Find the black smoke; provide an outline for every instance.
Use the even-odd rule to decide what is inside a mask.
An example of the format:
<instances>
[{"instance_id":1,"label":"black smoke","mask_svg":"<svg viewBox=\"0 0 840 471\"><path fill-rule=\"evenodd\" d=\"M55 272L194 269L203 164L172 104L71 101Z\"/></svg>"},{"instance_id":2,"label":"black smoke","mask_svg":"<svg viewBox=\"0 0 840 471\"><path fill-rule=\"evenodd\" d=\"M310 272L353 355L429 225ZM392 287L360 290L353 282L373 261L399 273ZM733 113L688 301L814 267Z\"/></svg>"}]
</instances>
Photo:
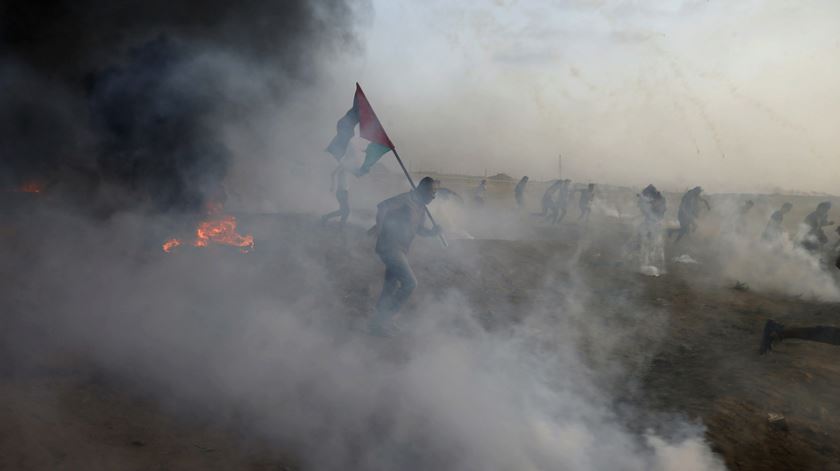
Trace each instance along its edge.
<instances>
[{"instance_id":1,"label":"black smoke","mask_svg":"<svg viewBox=\"0 0 840 471\"><path fill-rule=\"evenodd\" d=\"M159 0L76 0L40 1L12 0L0 4L0 187L9 188L31 179L46 181L50 188L91 207L104 205L111 209L137 205L156 210L195 210L209 194L218 194L232 157L219 135L220 116L233 118L251 105L230 91L218 71L201 60L209 54L224 55L255 66L278 83L270 88L270 100L283 101L290 82L302 85L312 81L319 71L315 58L353 45L353 7L342 0L221 1Z\"/></svg>"}]
</instances>

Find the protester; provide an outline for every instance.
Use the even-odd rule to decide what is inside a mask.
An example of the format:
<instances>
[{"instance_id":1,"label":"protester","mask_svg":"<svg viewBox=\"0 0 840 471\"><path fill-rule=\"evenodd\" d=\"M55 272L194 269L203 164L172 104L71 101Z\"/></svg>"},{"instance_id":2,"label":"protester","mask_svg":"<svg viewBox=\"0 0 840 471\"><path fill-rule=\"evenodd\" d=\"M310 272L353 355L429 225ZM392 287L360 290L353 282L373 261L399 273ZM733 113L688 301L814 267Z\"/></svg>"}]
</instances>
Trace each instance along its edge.
<instances>
[{"instance_id":1,"label":"protester","mask_svg":"<svg viewBox=\"0 0 840 471\"><path fill-rule=\"evenodd\" d=\"M595 193L595 183L590 183L586 188L579 190L580 194L579 203L580 214L577 221L589 222L588 221L591 211L591 205L594 199Z\"/></svg>"},{"instance_id":2,"label":"protester","mask_svg":"<svg viewBox=\"0 0 840 471\"><path fill-rule=\"evenodd\" d=\"M679 229L672 229L667 232L669 237L674 233L678 234L675 242L679 242L684 236L695 231L697 227L695 220L699 215L700 208L698 203L703 202L708 210L711 209L710 204L701 196L702 188L698 186L686 192L682 198L678 212L678 220L680 225Z\"/></svg>"},{"instance_id":3,"label":"protester","mask_svg":"<svg viewBox=\"0 0 840 471\"><path fill-rule=\"evenodd\" d=\"M345 163L347 159L346 157L340 161L331 175L331 186L330 191L334 191L337 200L339 204L339 209L321 217L322 224L326 224L331 219L335 217L340 217L340 227L343 228L350 214L349 198L349 194L346 175L348 171Z\"/></svg>"},{"instance_id":4,"label":"protester","mask_svg":"<svg viewBox=\"0 0 840 471\"><path fill-rule=\"evenodd\" d=\"M541 202L541 212L532 214L536 216L547 217L552 208L554 204L554 195L562 186L564 182L561 180L555 180L546 190L543 195Z\"/></svg>"},{"instance_id":5,"label":"protester","mask_svg":"<svg viewBox=\"0 0 840 471\"><path fill-rule=\"evenodd\" d=\"M559 224L567 213L567 208L570 195L569 191L571 184L571 180L567 179L562 181L562 185L557 189L551 214L549 218L552 224Z\"/></svg>"},{"instance_id":6,"label":"protester","mask_svg":"<svg viewBox=\"0 0 840 471\"><path fill-rule=\"evenodd\" d=\"M762 235L762 239L766 241L771 242L781 239L784 234L784 230L782 226L784 215L788 213L793 207L791 203L785 202L780 209L773 212L766 226Z\"/></svg>"},{"instance_id":7,"label":"protester","mask_svg":"<svg viewBox=\"0 0 840 471\"><path fill-rule=\"evenodd\" d=\"M486 180L482 179L478 186L473 190L473 199L474 203L478 206L483 206L485 202L485 197L487 189L486 188Z\"/></svg>"},{"instance_id":8,"label":"protester","mask_svg":"<svg viewBox=\"0 0 840 471\"><path fill-rule=\"evenodd\" d=\"M377 241L375 251L385 266L384 281L382 291L376 306L376 311L369 325L370 332L375 335L393 335L397 330L393 324L393 318L410 295L416 286L417 280L408 262L407 255L415 234L428 237L437 236L441 232L440 227L435 225L430 230L424 226L426 215L426 206L435 198L436 192L433 178L425 177L420 181L415 190L398 195L379 203L376 219L376 227Z\"/></svg>"},{"instance_id":9,"label":"protester","mask_svg":"<svg viewBox=\"0 0 840 471\"><path fill-rule=\"evenodd\" d=\"M640 268L641 272L648 275L657 276L665 273L664 237L662 224L666 210L666 201L663 195L651 183L638 196L638 204L643 216L643 220L639 227L640 249Z\"/></svg>"},{"instance_id":10,"label":"protester","mask_svg":"<svg viewBox=\"0 0 840 471\"><path fill-rule=\"evenodd\" d=\"M834 225L834 221L828 221L828 212L831 208L831 204L828 200L818 204L817 208L805 218L804 223L807 227L807 231L800 241L801 246L807 250L813 252L819 252L828 240L827 236L823 230L823 227Z\"/></svg>"},{"instance_id":11,"label":"protester","mask_svg":"<svg viewBox=\"0 0 840 471\"><path fill-rule=\"evenodd\" d=\"M528 176L523 176L514 189L514 193L518 209L524 209L524 194L526 186L528 182L529 178Z\"/></svg>"}]
</instances>

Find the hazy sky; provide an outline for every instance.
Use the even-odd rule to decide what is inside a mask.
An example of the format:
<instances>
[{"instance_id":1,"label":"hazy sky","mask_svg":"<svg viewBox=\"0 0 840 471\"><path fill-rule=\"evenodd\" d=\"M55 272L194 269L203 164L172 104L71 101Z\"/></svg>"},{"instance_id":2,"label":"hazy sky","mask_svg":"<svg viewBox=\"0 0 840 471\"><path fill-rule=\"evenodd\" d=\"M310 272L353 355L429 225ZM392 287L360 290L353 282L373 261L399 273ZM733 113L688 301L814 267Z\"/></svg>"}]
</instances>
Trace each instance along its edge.
<instances>
[{"instance_id":1,"label":"hazy sky","mask_svg":"<svg viewBox=\"0 0 840 471\"><path fill-rule=\"evenodd\" d=\"M840 102L840 4L837 0L650 1L610 0L523 1L373 0L373 17L361 27L363 52L348 65L347 73L362 83L396 145L415 168L474 174L505 172L515 177L526 173L539 180L557 177L557 154L562 152L565 175L574 179L639 185L652 182L673 190L699 184L712 191L796 189L840 193L840 133L836 132Z\"/></svg>"}]
</instances>

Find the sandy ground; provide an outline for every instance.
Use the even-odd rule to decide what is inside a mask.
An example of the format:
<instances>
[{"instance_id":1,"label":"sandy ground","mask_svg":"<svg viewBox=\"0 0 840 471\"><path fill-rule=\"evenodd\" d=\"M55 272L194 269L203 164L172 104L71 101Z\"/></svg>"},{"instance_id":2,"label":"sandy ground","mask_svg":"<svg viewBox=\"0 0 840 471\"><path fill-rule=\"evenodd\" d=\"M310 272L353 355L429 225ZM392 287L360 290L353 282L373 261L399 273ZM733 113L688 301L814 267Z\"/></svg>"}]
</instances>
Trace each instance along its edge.
<instances>
[{"instance_id":1,"label":"sandy ground","mask_svg":"<svg viewBox=\"0 0 840 471\"><path fill-rule=\"evenodd\" d=\"M596 370L622 365L614 375L605 375L602 386L615 389L616 404L625 402L647 411L644 417L627 417L628 425L643 430L656 414L677 414L705 425L707 440L731 470L791 469L840 469L840 367L838 347L788 340L767 356L756 355L761 328L767 317L789 324L836 324L840 305L734 289L731 281L714 276L714 266L669 263L667 276L653 278L640 275L620 257L630 229L619 222L604 222L596 232L570 221L558 227L531 224L522 240L481 239L452 241L449 249L443 250L432 240L418 241L411 256L420 285L404 311L410 318L420 303L454 287L466 296L485 329L503 329L537 309L551 310L564 285L574 280L584 283L592 294L583 301L600 328L587 333L588 322L583 325L580 347ZM76 352L65 351L51 343L38 356L14 343L4 346L0 370L0 470L59 469L243 469L264 470L297 469L293 451L256 439L229 409L206 414L171 405L145 390L136 380L113 374ZM335 268L322 279L292 282L279 289L266 282L265 290L290 303L302 302L320 289L330 293L322 303L336 307L336 320L352 328L367 319L381 283L382 267L371 252L373 242L364 235L366 225L351 225L342 238L333 225L321 229L315 217L300 215L242 215L241 226L257 237L257 251L244 257L227 251L187 251L166 257L150 246L148 256L169 263L172 257L193 257L209 268L215 263L256 264L270 275L294 265L296 255L279 247L290 239L302 243L306 252ZM3 329L37 343L42 327L32 327L24 312L6 312ZM605 332L620 335L606 354L597 347ZM785 426L773 426L767 421L770 413L785 415ZM9 282L25 288L31 280L16 280L12 274ZM8 241L17 237L13 229L2 235ZM656 313L651 319L638 316L638 311Z\"/></svg>"}]
</instances>

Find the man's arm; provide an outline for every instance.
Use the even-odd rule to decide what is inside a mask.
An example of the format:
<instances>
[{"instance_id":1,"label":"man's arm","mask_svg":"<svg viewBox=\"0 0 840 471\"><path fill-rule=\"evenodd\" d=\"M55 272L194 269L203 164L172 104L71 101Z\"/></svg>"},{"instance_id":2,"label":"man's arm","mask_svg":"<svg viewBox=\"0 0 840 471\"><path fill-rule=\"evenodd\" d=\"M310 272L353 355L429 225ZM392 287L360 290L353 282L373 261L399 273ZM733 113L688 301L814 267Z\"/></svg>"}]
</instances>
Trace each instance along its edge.
<instances>
[{"instance_id":1,"label":"man's arm","mask_svg":"<svg viewBox=\"0 0 840 471\"><path fill-rule=\"evenodd\" d=\"M710 212L711 208L709 202L705 199L701 197L700 199L705 205Z\"/></svg>"}]
</instances>

